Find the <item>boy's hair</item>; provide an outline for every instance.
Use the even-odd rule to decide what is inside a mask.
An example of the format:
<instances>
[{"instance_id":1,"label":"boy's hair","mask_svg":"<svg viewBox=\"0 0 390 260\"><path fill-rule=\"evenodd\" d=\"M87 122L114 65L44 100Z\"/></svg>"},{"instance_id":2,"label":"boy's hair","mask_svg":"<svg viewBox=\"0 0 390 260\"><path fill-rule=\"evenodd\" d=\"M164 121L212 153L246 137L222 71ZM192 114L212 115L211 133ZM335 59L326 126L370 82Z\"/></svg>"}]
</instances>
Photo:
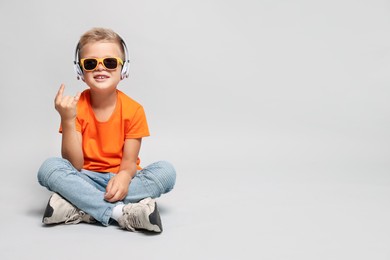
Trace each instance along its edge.
<instances>
[{"instance_id":1,"label":"boy's hair","mask_svg":"<svg viewBox=\"0 0 390 260\"><path fill-rule=\"evenodd\" d=\"M93 43L101 41L117 43L120 47L121 52L122 60L125 60L125 52L123 44L122 45L123 40L117 33L110 29L97 27L91 29L83 34L80 38L79 45L78 45L80 53L81 55L82 50L85 45L89 43Z\"/></svg>"}]
</instances>

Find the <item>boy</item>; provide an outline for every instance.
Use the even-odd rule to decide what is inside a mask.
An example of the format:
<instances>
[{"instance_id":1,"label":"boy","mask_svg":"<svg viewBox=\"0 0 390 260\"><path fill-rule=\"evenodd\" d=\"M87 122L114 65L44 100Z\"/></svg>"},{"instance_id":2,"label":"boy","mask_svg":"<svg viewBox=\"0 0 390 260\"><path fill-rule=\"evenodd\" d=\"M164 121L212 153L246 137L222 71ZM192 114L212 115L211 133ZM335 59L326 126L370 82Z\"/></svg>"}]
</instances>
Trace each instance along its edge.
<instances>
[{"instance_id":1,"label":"boy","mask_svg":"<svg viewBox=\"0 0 390 260\"><path fill-rule=\"evenodd\" d=\"M67 224L83 222L92 223L97 221L107 227L114 219L122 229L133 231L140 229L162 233L162 226L155 198L172 190L175 183L176 172L170 163L162 161L154 163L142 169L138 157L142 138L150 135L143 107L135 101L117 89L119 82L128 75L128 56L126 44L120 36L110 29L94 28L82 35L76 49L75 69L81 79L90 87L75 96L64 96L65 86L62 84L55 98L55 107L61 118L62 147L61 148L62 158L51 158L45 161L38 171L38 180L41 185L55 192L50 198L42 220L46 224Z\"/></svg>"}]
</instances>

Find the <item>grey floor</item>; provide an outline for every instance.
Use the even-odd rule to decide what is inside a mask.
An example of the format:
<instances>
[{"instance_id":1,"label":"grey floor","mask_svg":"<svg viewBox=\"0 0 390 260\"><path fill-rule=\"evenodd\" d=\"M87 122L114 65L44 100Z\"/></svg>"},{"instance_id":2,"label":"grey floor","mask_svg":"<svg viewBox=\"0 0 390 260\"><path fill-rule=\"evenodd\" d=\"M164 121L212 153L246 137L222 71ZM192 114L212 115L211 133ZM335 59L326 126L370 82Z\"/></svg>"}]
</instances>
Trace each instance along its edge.
<instances>
[{"instance_id":1,"label":"grey floor","mask_svg":"<svg viewBox=\"0 0 390 260\"><path fill-rule=\"evenodd\" d=\"M201 167L186 161L181 153L176 152L178 176L176 188L170 193L158 199L165 232L159 235L122 231L116 226L103 227L99 225L82 224L47 227L41 225L41 218L50 193L36 183L34 172L27 169L40 164L19 165L15 174L24 175L24 179L15 177L12 181L20 183L18 189L10 183L3 182L2 188L1 241L1 259L92 259L130 258L135 259L390 259L390 209L389 205L390 189L390 177L383 167L373 163L357 162L351 165L334 162L302 160L294 164L282 155L277 165L270 161L270 156L248 158L241 167L225 165L220 167L211 164ZM21 171L29 171L30 176L26 177ZM195 156L188 150L186 156ZM196 147L196 142L192 142L192 147ZM335 159L330 154L328 160ZM168 158L175 155L167 153ZM215 157L216 162L223 159Z\"/></svg>"}]
</instances>

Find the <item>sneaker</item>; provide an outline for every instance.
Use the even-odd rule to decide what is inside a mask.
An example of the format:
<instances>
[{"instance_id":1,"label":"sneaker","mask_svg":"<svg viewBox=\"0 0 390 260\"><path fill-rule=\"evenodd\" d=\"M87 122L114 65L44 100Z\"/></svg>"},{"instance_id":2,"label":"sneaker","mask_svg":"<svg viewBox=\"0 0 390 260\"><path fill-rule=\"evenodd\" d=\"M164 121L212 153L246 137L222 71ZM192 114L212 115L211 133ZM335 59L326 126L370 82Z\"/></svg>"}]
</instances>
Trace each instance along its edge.
<instances>
[{"instance_id":1,"label":"sneaker","mask_svg":"<svg viewBox=\"0 0 390 260\"><path fill-rule=\"evenodd\" d=\"M47 205L42 221L43 223L48 225L53 224L58 224L62 223L69 224L76 224L81 222L94 223L97 221L92 217L74 206L58 194L54 193L50 198Z\"/></svg>"},{"instance_id":2,"label":"sneaker","mask_svg":"<svg viewBox=\"0 0 390 260\"><path fill-rule=\"evenodd\" d=\"M159 233L163 232L162 231L162 226L160 216L158 210L157 205L154 199L150 198L146 198L137 203L129 203L123 207L123 215L118 220L119 226L124 229L131 231L135 231L137 229L142 229Z\"/></svg>"}]
</instances>

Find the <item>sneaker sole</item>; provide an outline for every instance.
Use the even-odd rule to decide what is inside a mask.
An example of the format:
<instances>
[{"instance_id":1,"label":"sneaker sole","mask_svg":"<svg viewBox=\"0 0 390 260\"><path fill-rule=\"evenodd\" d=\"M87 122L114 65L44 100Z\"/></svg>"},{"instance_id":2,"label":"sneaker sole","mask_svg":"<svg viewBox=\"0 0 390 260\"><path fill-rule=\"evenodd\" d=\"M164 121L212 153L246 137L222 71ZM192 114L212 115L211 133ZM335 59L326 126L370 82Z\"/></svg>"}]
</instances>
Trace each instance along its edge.
<instances>
[{"instance_id":1,"label":"sneaker sole","mask_svg":"<svg viewBox=\"0 0 390 260\"><path fill-rule=\"evenodd\" d=\"M149 216L149 220L152 225L156 225L155 226L153 231L160 233L163 231L162 224L160 216L158 209L157 204L158 203L154 202L154 210Z\"/></svg>"},{"instance_id":2,"label":"sneaker sole","mask_svg":"<svg viewBox=\"0 0 390 260\"><path fill-rule=\"evenodd\" d=\"M51 200L52 202L53 196L56 194L53 194L49 199L49 200L46 207L42 220L42 223L46 224L50 224L51 223L47 223L46 218L50 218L53 215L54 211L53 207L50 204Z\"/></svg>"},{"instance_id":3,"label":"sneaker sole","mask_svg":"<svg viewBox=\"0 0 390 260\"><path fill-rule=\"evenodd\" d=\"M53 216L54 212L54 208L50 205L54 205L58 200L63 200L63 199L59 194L55 193L49 198L49 200L42 219L42 223L43 223L47 225L53 225L62 223L63 222L57 223L59 222L53 222L49 219Z\"/></svg>"}]
</instances>

